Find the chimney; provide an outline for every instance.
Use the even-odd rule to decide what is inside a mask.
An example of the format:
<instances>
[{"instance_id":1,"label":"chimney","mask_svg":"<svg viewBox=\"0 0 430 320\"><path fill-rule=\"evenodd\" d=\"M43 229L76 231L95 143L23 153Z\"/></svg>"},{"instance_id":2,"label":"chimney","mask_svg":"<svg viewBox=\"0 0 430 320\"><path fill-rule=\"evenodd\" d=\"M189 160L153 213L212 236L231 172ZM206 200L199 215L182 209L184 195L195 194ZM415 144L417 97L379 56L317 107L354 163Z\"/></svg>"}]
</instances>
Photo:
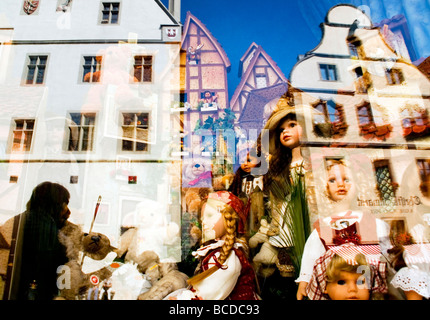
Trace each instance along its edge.
<instances>
[{"instance_id":1,"label":"chimney","mask_svg":"<svg viewBox=\"0 0 430 320\"><path fill-rule=\"evenodd\" d=\"M181 0L169 0L169 5L168 9L169 11L178 22L181 22Z\"/></svg>"}]
</instances>

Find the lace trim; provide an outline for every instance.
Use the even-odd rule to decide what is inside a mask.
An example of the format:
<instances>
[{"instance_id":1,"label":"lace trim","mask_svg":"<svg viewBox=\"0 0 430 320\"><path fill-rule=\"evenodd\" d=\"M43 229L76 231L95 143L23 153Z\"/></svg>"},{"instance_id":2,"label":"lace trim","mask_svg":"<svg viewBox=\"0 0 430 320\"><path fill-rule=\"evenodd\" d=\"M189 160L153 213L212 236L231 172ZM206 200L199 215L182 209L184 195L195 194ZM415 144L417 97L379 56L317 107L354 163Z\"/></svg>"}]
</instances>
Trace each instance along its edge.
<instances>
[{"instance_id":1,"label":"lace trim","mask_svg":"<svg viewBox=\"0 0 430 320\"><path fill-rule=\"evenodd\" d=\"M426 298L430 298L430 274L427 273L420 270L405 267L399 270L395 275L391 282L391 283L395 288L399 288L405 291L414 291L422 296Z\"/></svg>"}]
</instances>

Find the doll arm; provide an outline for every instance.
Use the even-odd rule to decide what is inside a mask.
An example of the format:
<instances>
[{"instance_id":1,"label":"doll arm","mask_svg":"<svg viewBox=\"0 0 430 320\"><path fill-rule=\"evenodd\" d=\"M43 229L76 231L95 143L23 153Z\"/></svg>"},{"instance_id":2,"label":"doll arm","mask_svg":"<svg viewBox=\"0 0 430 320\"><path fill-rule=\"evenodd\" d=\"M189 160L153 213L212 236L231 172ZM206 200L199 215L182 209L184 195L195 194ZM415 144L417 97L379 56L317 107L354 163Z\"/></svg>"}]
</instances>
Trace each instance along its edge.
<instances>
[{"instance_id":1,"label":"doll arm","mask_svg":"<svg viewBox=\"0 0 430 320\"><path fill-rule=\"evenodd\" d=\"M224 264L227 268L219 269L211 275L203 280L199 283L193 286L196 291L196 295L204 300L223 300L228 297L235 287L241 271L241 264L239 259L233 250ZM209 262L211 266L215 263L212 257ZM219 252L215 255L218 256Z\"/></svg>"},{"instance_id":2,"label":"doll arm","mask_svg":"<svg viewBox=\"0 0 430 320\"><path fill-rule=\"evenodd\" d=\"M306 241L302 257L301 263L301 267L299 277L294 281L299 282L309 282L311 278L313 272L313 268L316 260L325 253L325 249L322 243L318 233L316 229L314 229L311 234Z\"/></svg>"}]
</instances>

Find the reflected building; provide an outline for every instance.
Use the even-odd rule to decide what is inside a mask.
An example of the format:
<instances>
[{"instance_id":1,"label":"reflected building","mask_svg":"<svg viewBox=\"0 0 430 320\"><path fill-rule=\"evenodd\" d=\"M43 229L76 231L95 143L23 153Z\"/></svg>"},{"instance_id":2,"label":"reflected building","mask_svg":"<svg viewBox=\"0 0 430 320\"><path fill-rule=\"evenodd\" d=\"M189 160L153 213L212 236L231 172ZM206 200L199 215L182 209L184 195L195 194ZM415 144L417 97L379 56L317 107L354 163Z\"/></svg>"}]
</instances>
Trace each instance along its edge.
<instances>
[{"instance_id":1,"label":"reflected building","mask_svg":"<svg viewBox=\"0 0 430 320\"><path fill-rule=\"evenodd\" d=\"M315 181L319 215L328 216L333 207L326 195L324 179L327 175L326 166L327 160L344 159L351 168L358 191L350 204L352 210L368 210L380 218L405 220L408 226L413 226L429 209L428 176L430 136L429 110L430 106L430 81L401 50L394 50L385 40L383 30L373 25L371 19L363 12L351 5L337 5L330 9L322 25L322 38L318 46L301 57L292 70L290 76L295 105L306 104L318 112L305 118L306 138L303 145L308 147Z\"/></svg>"},{"instance_id":2,"label":"reflected building","mask_svg":"<svg viewBox=\"0 0 430 320\"><path fill-rule=\"evenodd\" d=\"M71 221L83 226L83 231L88 230L92 221L98 197L102 199L93 230L106 234L116 247L122 229L135 226L128 217L141 211L139 204L155 201L163 207L158 210L166 223L180 224L179 201L171 184L169 167L176 159L171 157L170 148L175 144L171 116L171 102L179 93L179 60L181 40L180 1L171 1L170 11L159 1L138 1L126 0L109 2L77 0L71 1L20 1L9 0L1 2L0 39L0 94L2 101L0 109L0 224L23 211L34 187L41 182L47 180L60 183L70 191ZM180 261L180 243L176 240L165 252L164 258ZM29 8L29 2L36 7Z\"/></svg>"}]
</instances>

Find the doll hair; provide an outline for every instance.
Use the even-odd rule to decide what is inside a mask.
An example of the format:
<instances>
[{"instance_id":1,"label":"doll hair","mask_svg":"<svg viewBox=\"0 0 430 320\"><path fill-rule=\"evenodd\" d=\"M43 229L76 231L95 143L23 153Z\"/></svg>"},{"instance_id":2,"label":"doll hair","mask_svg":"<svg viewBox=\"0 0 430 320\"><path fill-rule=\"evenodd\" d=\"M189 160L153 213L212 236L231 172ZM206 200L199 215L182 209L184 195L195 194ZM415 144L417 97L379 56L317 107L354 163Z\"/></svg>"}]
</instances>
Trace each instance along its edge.
<instances>
[{"instance_id":1,"label":"doll hair","mask_svg":"<svg viewBox=\"0 0 430 320\"><path fill-rule=\"evenodd\" d=\"M242 242L242 240L237 238L236 234L239 217L237 213L233 209L229 204L225 204L223 209L221 211L226 229L225 241L220 250L220 255L217 260L220 263L216 265L201 273L199 273L188 280L188 284L194 285L200 282L212 274L216 271L222 266L229 256L231 252L236 241L238 240Z\"/></svg>"},{"instance_id":2,"label":"doll hair","mask_svg":"<svg viewBox=\"0 0 430 320\"><path fill-rule=\"evenodd\" d=\"M391 243L394 246L386 251L392 256L392 264L393 268L397 271L406 266L406 262L404 260L403 255L404 249L404 245L415 243L414 239L412 237L409 232L407 232L404 220L393 220L390 224L390 232L389 236Z\"/></svg>"},{"instance_id":3,"label":"doll hair","mask_svg":"<svg viewBox=\"0 0 430 320\"><path fill-rule=\"evenodd\" d=\"M359 267L363 266L367 266L371 273L377 272L371 268L363 254L359 253L354 257L355 264L350 264L343 258L337 254L334 254L328 266L327 266L325 278L328 284L340 280L340 272L361 273ZM370 279L366 278L365 281L366 281L365 285L369 291L371 301L372 300L383 300L384 296L382 292L378 292L377 290L373 290L372 286L372 281L373 276L370 274ZM371 283L367 283L369 280Z\"/></svg>"},{"instance_id":4,"label":"doll hair","mask_svg":"<svg viewBox=\"0 0 430 320\"><path fill-rule=\"evenodd\" d=\"M349 264L347 261L337 254L333 256L327 268L326 273L326 280L328 283L335 282L339 280L340 272L344 271L345 272L357 272L359 266L367 266L368 264L364 255L360 253L355 256L355 260L356 264Z\"/></svg>"}]
</instances>

